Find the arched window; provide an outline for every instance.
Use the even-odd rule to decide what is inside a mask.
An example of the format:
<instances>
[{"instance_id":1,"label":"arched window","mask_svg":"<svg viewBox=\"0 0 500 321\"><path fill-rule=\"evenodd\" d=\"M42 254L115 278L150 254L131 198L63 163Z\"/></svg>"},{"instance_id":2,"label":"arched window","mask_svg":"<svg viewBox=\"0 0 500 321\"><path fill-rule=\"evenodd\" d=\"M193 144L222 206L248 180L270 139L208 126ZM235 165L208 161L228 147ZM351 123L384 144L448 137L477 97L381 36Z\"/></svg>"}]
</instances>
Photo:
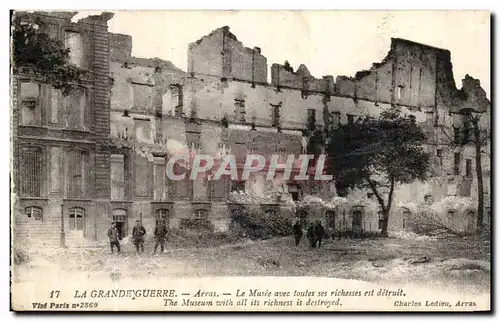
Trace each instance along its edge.
<instances>
[{"instance_id":1,"label":"arched window","mask_svg":"<svg viewBox=\"0 0 500 321\"><path fill-rule=\"evenodd\" d=\"M453 219L455 215L455 211L453 210L448 210L447 214L447 218L449 219Z\"/></svg>"},{"instance_id":2,"label":"arched window","mask_svg":"<svg viewBox=\"0 0 500 321\"><path fill-rule=\"evenodd\" d=\"M35 220L41 220L43 215L43 211L42 208L34 206L30 206L32 207L26 207L25 210L25 214L26 214L28 218L35 218Z\"/></svg>"},{"instance_id":3,"label":"arched window","mask_svg":"<svg viewBox=\"0 0 500 321\"><path fill-rule=\"evenodd\" d=\"M69 209L69 218L68 229L73 231L78 230L83 230L84 228L84 223L85 209L77 207L76 207Z\"/></svg>"},{"instance_id":4,"label":"arched window","mask_svg":"<svg viewBox=\"0 0 500 321\"><path fill-rule=\"evenodd\" d=\"M274 210L266 210L265 213L267 215L276 215L276 211Z\"/></svg>"},{"instance_id":5,"label":"arched window","mask_svg":"<svg viewBox=\"0 0 500 321\"><path fill-rule=\"evenodd\" d=\"M193 218L198 219L207 219L208 217L208 212L206 210L202 209L199 209L195 211L193 215Z\"/></svg>"}]
</instances>

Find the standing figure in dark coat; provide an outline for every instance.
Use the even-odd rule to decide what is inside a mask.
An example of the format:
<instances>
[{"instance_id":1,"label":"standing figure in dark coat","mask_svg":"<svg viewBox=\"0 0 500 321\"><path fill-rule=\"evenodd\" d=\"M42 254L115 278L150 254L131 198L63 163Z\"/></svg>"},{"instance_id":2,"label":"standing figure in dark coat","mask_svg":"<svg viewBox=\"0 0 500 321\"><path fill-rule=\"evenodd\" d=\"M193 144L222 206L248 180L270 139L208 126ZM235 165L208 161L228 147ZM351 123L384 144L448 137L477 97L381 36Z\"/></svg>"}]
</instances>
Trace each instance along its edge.
<instances>
[{"instance_id":1,"label":"standing figure in dark coat","mask_svg":"<svg viewBox=\"0 0 500 321\"><path fill-rule=\"evenodd\" d=\"M114 221L113 223L112 221L111 226L108 230L108 236L110 243L111 253L114 253L114 247L118 248L117 249L117 252L120 253L119 233L118 228L117 230L116 225Z\"/></svg>"},{"instance_id":2,"label":"standing figure in dark coat","mask_svg":"<svg viewBox=\"0 0 500 321\"><path fill-rule=\"evenodd\" d=\"M313 248L315 248L316 244L316 242L315 227L313 223L311 223L307 231L307 238L309 239L310 245Z\"/></svg>"},{"instance_id":3,"label":"standing figure in dark coat","mask_svg":"<svg viewBox=\"0 0 500 321\"><path fill-rule=\"evenodd\" d=\"M316 222L315 231L316 241L314 242L318 244L318 248L320 248L324 237L325 237L325 230L320 221L319 220Z\"/></svg>"},{"instance_id":4,"label":"standing figure in dark coat","mask_svg":"<svg viewBox=\"0 0 500 321\"><path fill-rule=\"evenodd\" d=\"M293 231L295 239L295 246L298 246L303 235L302 227L299 220L297 220L293 226Z\"/></svg>"},{"instance_id":5,"label":"standing figure in dark coat","mask_svg":"<svg viewBox=\"0 0 500 321\"><path fill-rule=\"evenodd\" d=\"M144 236L146 235L146 231L139 220L135 221L137 222L136 227L135 225L132 232L133 240L134 244L136 248L136 252L139 254L144 252Z\"/></svg>"},{"instance_id":6,"label":"standing figure in dark coat","mask_svg":"<svg viewBox=\"0 0 500 321\"><path fill-rule=\"evenodd\" d=\"M154 232L155 240L155 244L153 254L156 254L157 249L159 244L161 249L161 253L165 252L164 251L166 237L167 233L167 229L166 224L164 220L162 220L156 227Z\"/></svg>"}]
</instances>

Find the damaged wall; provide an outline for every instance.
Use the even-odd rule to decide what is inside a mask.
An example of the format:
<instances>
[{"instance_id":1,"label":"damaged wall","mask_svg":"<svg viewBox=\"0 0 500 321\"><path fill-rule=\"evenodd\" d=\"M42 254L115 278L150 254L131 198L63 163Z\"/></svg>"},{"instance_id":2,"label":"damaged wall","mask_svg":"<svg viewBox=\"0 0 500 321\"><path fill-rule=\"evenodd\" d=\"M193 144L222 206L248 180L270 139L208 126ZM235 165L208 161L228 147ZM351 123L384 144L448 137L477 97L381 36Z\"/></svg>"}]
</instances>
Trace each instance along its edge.
<instances>
[{"instance_id":1,"label":"damaged wall","mask_svg":"<svg viewBox=\"0 0 500 321\"><path fill-rule=\"evenodd\" d=\"M435 106L436 80L436 69L437 53L446 52L441 49L431 47L402 39L392 38L391 47L388 54L381 63L374 63L370 70L360 71L356 73L355 77L338 76L336 80L336 93L343 96L355 97L359 99L418 108Z\"/></svg>"},{"instance_id":2,"label":"damaged wall","mask_svg":"<svg viewBox=\"0 0 500 321\"><path fill-rule=\"evenodd\" d=\"M478 81L466 75L461 91L456 89L451 68L450 52L401 39L392 39L390 52L381 63L375 63L370 70L358 72L355 77L338 76L334 83L333 77L314 78L303 64L295 71L287 64L282 65L274 64L271 69L271 83L267 84L267 62L258 48L251 49L243 46L227 28L220 28L189 46L187 74L165 61L130 57L131 47L130 38L118 34L110 41L113 45L111 68L114 85L112 92L112 136L123 135L126 127L129 137L164 151L167 140L172 140L187 148L193 144L193 137L197 137L200 151L209 154L217 153L222 147L235 153L239 150L270 154L283 149L296 153L304 147L300 131L306 128L310 115L315 114L317 128L355 121L360 116L378 117L383 110L397 107L404 113L413 115L429 137L428 151L433 155L434 178L426 183L416 182L399 188L395 196L395 202L420 199L428 192L439 198L449 195L474 196L476 189L474 146L452 146L453 126L457 117L455 112L468 107L485 113L480 126L489 127L489 103ZM181 195L173 194L172 200L187 201L197 195L197 200L207 200L202 194L210 188L218 201L224 201L230 188L223 184L215 188L202 183L189 189L188 185L167 188L179 189ZM186 122L186 117L196 117L200 123L195 131ZM454 170L456 152L461 154L458 174ZM220 122L224 117L229 121L229 129L223 129ZM472 166L473 177L466 177L466 166ZM485 174L489 169L489 158L484 157ZM192 208L185 204L175 206L184 210ZM123 117L123 110L128 110L130 117ZM133 92L136 85L143 89ZM289 131L293 136L282 136ZM331 192L322 196L329 199ZM137 104L141 99L147 103ZM284 132L280 135L277 126ZM251 130L254 123L256 130Z\"/></svg>"},{"instance_id":3,"label":"damaged wall","mask_svg":"<svg viewBox=\"0 0 500 321\"><path fill-rule=\"evenodd\" d=\"M190 79L185 88L186 112L190 112L190 108L197 108L198 118L220 121L225 115L230 122L240 123L243 118L237 119L237 110L245 111L244 121L249 124L253 122L258 126L273 127L273 112L279 109L279 123L281 128L301 130L306 128L307 122L308 108L316 111L316 122L318 126L324 126L323 115L323 94L312 94L304 98L300 90L284 89L277 91L275 87L260 84L253 86L249 83L231 80L223 82L216 78L196 76L196 79Z\"/></svg>"},{"instance_id":4,"label":"damaged wall","mask_svg":"<svg viewBox=\"0 0 500 321\"><path fill-rule=\"evenodd\" d=\"M197 74L208 75L226 78L230 78L257 83L267 83L267 58L262 55L260 48L256 47L252 49L244 46L241 42L237 40L236 36L229 31L229 27L226 26L215 30L208 35L203 37L197 41L189 44L188 51L188 72Z\"/></svg>"},{"instance_id":5,"label":"damaged wall","mask_svg":"<svg viewBox=\"0 0 500 321\"><path fill-rule=\"evenodd\" d=\"M282 87L301 90L305 92L315 92L333 94L335 84L332 76L325 76L321 79L318 79L312 76L306 66L302 64L299 66L296 72L286 63L283 65L277 64L273 64L271 68L271 85L278 87Z\"/></svg>"}]
</instances>

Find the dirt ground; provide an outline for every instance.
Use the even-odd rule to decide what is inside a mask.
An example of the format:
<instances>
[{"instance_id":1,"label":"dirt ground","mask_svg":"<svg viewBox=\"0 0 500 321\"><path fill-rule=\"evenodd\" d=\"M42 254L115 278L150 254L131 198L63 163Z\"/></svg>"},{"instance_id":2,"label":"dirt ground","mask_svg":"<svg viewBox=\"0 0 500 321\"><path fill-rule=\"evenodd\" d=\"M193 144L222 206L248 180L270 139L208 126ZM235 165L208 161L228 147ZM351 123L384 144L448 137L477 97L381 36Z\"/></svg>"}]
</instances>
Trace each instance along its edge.
<instances>
[{"instance_id":1,"label":"dirt ground","mask_svg":"<svg viewBox=\"0 0 500 321\"><path fill-rule=\"evenodd\" d=\"M79 272L82 278L104 277L114 279L167 277L226 276L315 276L330 277L396 284L446 285L470 293L478 293L490 290L490 245L488 236L473 236L465 238L456 236L436 237L399 235L399 237L359 240L326 240L321 248L311 249L304 238L299 246L294 246L292 237L279 238L263 241L246 241L236 244L199 248L167 248L165 252L153 257L151 244L147 244L145 253L139 256L135 252L132 244L124 242L121 255L111 254L108 247L103 244L96 247L77 249L58 249L32 250L29 254L31 259L28 263L15 266L14 282L27 281L37 275L61 278L61 272Z\"/></svg>"}]
</instances>

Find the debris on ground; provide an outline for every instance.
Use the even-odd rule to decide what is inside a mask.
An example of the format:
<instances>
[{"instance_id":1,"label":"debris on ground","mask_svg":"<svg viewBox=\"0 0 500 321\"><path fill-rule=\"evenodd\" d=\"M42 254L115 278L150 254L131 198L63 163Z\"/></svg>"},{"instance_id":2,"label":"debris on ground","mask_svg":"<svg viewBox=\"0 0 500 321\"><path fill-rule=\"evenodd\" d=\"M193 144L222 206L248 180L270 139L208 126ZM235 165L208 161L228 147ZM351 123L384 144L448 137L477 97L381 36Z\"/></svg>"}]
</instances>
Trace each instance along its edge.
<instances>
[{"instance_id":1,"label":"debris on ground","mask_svg":"<svg viewBox=\"0 0 500 321\"><path fill-rule=\"evenodd\" d=\"M430 258L427 256L423 256L418 258L412 259L408 262L412 264L417 264L430 262Z\"/></svg>"},{"instance_id":2,"label":"debris on ground","mask_svg":"<svg viewBox=\"0 0 500 321\"><path fill-rule=\"evenodd\" d=\"M422 241L419 237L405 232L404 237L380 238L372 240L344 239L325 242L321 248L312 249L305 240L295 247L293 237L276 238L265 241L249 241L242 240L238 243L201 248L181 248L167 243L167 252L152 257L152 244L147 244L143 254L137 255L132 244L123 245L121 255L111 254L108 243L97 244L93 247L77 248L30 248L24 251L31 258L28 264L12 266L15 273L13 280L21 282L40 276L59 278L69 277L67 270L71 272L72 278L81 273L82 283L87 278L101 277L105 279L122 280L129 278L139 279L167 275L171 277L212 276L313 276L333 277L366 281L411 283L428 282L465 287L471 290L489 288L491 280L490 271L490 247L483 244L487 241L486 236L471 236L466 240L456 236L445 237L438 242L432 241Z\"/></svg>"}]
</instances>

